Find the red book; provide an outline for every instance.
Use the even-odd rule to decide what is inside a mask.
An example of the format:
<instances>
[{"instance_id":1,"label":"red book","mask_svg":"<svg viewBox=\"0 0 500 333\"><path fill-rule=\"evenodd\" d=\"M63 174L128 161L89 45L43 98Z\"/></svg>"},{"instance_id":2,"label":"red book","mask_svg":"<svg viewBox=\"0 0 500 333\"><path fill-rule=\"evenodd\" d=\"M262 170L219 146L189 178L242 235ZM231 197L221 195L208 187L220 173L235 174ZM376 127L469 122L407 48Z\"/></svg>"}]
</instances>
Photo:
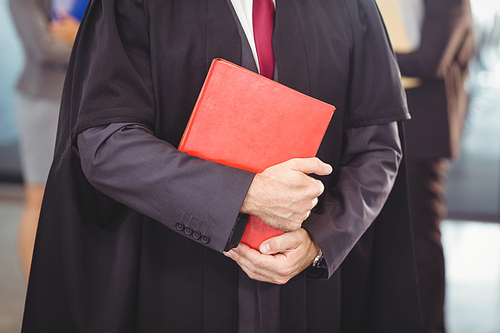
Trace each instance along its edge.
<instances>
[{"instance_id":1,"label":"red book","mask_svg":"<svg viewBox=\"0 0 500 333\"><path fill-rule=\"evenodd\" d=\"M239 66L222 59L214 59L208 73L179 146L179 150L208 160L258 173L269 167L286 161L292 158L306 158L315 156L334 112L334 107ZM268 238L284 233L282 231L272 228L255 216L250 216L241 241L253 248L258 250L260 243Z\"/></svg>"}]
</instances>

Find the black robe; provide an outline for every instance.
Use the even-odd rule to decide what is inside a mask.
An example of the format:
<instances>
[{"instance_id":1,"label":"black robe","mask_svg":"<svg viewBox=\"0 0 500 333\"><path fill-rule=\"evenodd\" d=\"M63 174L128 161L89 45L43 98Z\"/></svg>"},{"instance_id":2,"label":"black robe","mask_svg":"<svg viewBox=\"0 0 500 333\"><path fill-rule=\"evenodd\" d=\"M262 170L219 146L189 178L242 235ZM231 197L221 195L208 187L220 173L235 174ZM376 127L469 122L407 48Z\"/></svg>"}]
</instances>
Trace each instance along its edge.
<instances>
[{"instance_id":1,"label":"black robe","mask_svg":"<svg viewBox=\"0 0 500 333\"><path fill-rule=\"evenodd\" d=\"M132 332L179 331L235 332L237 325L237 265L221 254L223 243L215 238L209 246L195 241L175 229L175 223L184 218L188 208L171 207L172 215L159 222L104 195L88 183L82 171L75 140L78 133L92 127L117 122L141 123L151 128L157 137L177 147L212 59L218 57L241 63L241 38L225 0L186 1L130 0L95 0L90 3L76 42L64 90L54 162L48 180L37 236L23 324L23 332ZM327 189L334 188L340 171L339 162L343 145L343 129L381 124L408 118L397 67L374 2L370 0L320 1L277 0L273 40L280 83L337 106L337 110L317 155L337 170L330 176L321 178ZM410 224L407 205L405 165L403 161L395 186L382 212L341 266L329 279L318 279L304 271L281 288L281 322L283 332L333 331L341 318L344 332L419 332L419 313ZM225 204L234 208L244 195L249 176L212 163L201 162L204 169L227 176L236 189L219 194L235 201ZM216 223L219 215L234 221L236 212L221 202L218 211L202 213L206 224ZM321 202L311 218L329 234L334 233L325 207Z\"/></svg>"}]
</instances>

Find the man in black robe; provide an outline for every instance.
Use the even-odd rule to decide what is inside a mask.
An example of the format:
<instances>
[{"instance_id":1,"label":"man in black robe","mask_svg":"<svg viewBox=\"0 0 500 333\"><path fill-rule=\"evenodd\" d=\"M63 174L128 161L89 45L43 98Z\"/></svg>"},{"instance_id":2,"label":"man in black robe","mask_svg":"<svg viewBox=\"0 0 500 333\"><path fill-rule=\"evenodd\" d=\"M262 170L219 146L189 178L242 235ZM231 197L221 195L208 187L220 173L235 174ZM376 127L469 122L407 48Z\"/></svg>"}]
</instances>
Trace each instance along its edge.
<instances>
[{"instance_id":1,"label":"man in black robe","mask_svg":"<svg viewBox=\"0 0 500 333\"><path fill-rule=\"evenodd\" d=\"M300 175L310 189L319 183L303 173L317 173L325 190L300 228L282 227L289 231L261 246L262 253L238 244L246 213L252 213L272 223L262 212L263 203L251 204L252 193L257 186L270 193L269 170L257 175L190 156L176 150L212 59L222 58L255 70L256 66L235 1L94 0L90 3L75 46L63 97L55 157L48 183L40 220L23 323L23 332L153 332L157 331L256 332L420 332L419 311L406 192L406 176L398 121L409 119L396 63L374 0L310 1L277 0L273 38L278 82L336 106L336 112L318 152L318 159L332 165L334 172L317 160L298 160ZM282 180L298 166L286 161L272 179ZM311 263L321 249L323 260L312 268ZM320 191L308 196L314 204ZM280 197L289 191L276 191Z\"/></svg>"}]
</instances>

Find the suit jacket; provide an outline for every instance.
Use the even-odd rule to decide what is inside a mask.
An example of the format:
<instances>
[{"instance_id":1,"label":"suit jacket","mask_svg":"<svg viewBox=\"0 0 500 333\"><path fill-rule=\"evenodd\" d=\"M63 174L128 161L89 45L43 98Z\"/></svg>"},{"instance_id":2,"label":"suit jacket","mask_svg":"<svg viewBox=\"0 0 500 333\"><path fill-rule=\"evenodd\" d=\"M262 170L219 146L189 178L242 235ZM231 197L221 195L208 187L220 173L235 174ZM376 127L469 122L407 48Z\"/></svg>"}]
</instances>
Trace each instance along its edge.
<instances>
[{"instance_id":1,"label":"suit jacket","mask_svg":"<svg viewBox=\"0 0 500 333\"><path fill-rule=\"evenodd\" d=\"M61 42L56 41L48 31L48 25L51 20L51 0L9 0L12 17L22 42L25 54L25 64L23 70L17 84L17 89L24 94L35 97L55 98L59 99L61 96L65 76L70 57L72 46Z\"/></svg>"},{"instance_id":2,"label":"suit jacket","mask_svg":"<svg viewBox=\"0 0 500 333\"><path fill-rule=\"evenodd\" d=\"M221 254L229 237L211 231L219 225L234 223L252 177L246 172L190 157L176 150L212 59L220 57L241 65L241 37L226 0L146 0L128 1L94 0L84 17L64 89L54 162L48 180L37 235L23 323L23 332L52 331L154 332L158 331L235 332L237 325L238 266ZM278 0L273 40L280 83L335 105L337 110L318 152L318 157L334 166L337 172L321 179L329 190L335 188L340 171L339 161L342 154L344 129L381 124L408 118L397 67L373 0L319 1ZM324 197L308 223L308 227L325 231L324 249L343 257L354 246L344 266L328 279L318 279L305 270L281 288L281 328L287 332L335 331L341 312L344 332L419 332L419 311L406 190L404 162L392 193L379 216L360 241L349 238L349 225L338 226L329 214L329 203ZM132 122L144 125L165 144L158 154L170 154L169 179L156 182L164 185L164 198L150 198L169 208L167 216L144 215L141 207L127 207L100 192L88 182L82 171L76 139L79 133L90 128L115 122ZM192 237L176 227L178 221L209 236L209 243ZM144 186L140 181L130 178L131 185Z\"/></svg>"},{"instance_id":3,"label":"suit jacket","mask_svg":"<svg viewBox=\"0 0 500 333\"><path fill-rule=\"evenodd\" d=\"M406 125L408 158L413 159L433 159L443 157L456 157L460 149L460 141L468 104L468 97L464 85L468 72L468 63L472 56L474 47L473 38L473 25L469 0L444 0L438 1L426 0L424 19L421 35L421 45L416 51L406 54L397 54L398 63L400 67L402 75L420 78L422 82L421 86L407 90L407 98L412 120Z\"/></svg>"}]
</instances>

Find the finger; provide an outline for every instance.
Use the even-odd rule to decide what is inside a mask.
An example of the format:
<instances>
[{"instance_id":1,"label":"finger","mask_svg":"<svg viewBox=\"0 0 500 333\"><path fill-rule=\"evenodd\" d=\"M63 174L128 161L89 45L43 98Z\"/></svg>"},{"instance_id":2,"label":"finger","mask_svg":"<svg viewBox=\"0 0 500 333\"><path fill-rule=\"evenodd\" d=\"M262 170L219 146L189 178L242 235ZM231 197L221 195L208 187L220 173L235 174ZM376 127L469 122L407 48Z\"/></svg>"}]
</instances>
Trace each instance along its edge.
<instances>
[{"instance_id":1,"label":"finger","mask_svg":"<svg viewBox=\"0 0 500 333\"><path fill-rule=\"evenodd\" d=\"M283 231L289 232L297 230L301 228L304 221L308 218L310 214L310 210L306 210L299 212L295 212L291 214L289 219L289 223L287 226L287 230Z\"/></svg>"},{"instance_id":2,"label":"finger","mask_svg":"<svg viewBox=\"0 0 500 333\"><path fill-rule=\"evenodd\" d=\"M235 250L237 249L231 249L231 250L227 252L223 252L224 255L230 258L236 262L240 267L247 267L251 266L251 264L249 260L244 256L240 253Z\"/></svg>"},{"instance_id":3,"label":"finger","mask_svg":"<svg viewBox=\"0 0 500 333\"><path fill-rule=\"evenodd\" d=\"M272 267L264 268L255 265L250 261L242 261L239 265L241 268L251 279L276 284L285 284L293 276L287 271L284 272L279 268L283 265L280 265L280 261L283 262L284 254L278 254L273 256L268 256L274 261L276 261L276 264L273 264Z\"/></svg>"},{"instance_id":4,"label":"finger","mask_svg":"<svg viewBox=\"0 0 500 333\"><path fill-rule=\"evenodd\" d=\"M279 276L275 271L278 267L277 256L265 255L240 243L238 247L231 250L231 258L237 262L238 264L251 278L260 280L267 279L267 281L275 281Z\"/></svg>"},{"instance_id":5,"label":"finger","mask_svg":"<svg viewBox=\"0 0 500 333\"><path fill-rule=\"evenodd\" d=\"M319 201L318 197L315 197L312 202L312 208L316 207Z\"/></svg>"},{"instance_id":6,"label":"finger","mask_svg":"<svg viewBox=\"0 0 500 333\"><path fill-rule=\"evenodd\" d=\"M323 162L319 158L313 157L315 158L302 158L292 159L288 161L290 163L290 167L294 170L302 172L306 174L326 175L330 174L333 170L332 166Z\"/></svg>"},{"instance_id":7,"label":"finger","mask_svg":"<svg viewBox=\"0 0 500 333\"><path fill-rule=\"evenodd\" d=\"M251 265L255 265L259 267L264 267L273 266L272 260L273 260L272 256L264 255L260 252L247 246L246 244L240 243L237 247L233 249L233 250L237 256L237 259L241 260L243 264L244 262L248 266L247 260Z\"/></svg>"},{"instance_id":8,"label":"finger","mask_svg":"<svg viewBox=\"0 0 500 333\"><path fill-rule=\"evenodd\" d=\"M283 253L297 247L300 244L295 231L291 231L271 238L261 243L259 247L259 251L264 254L271 254Z\"/></svg>"},{"instance_id":9,"label":"finger","mask_svg":"<svg viewBox=\"0 0 500 333\"><path fill-rule=\"evenodd\" d=\"M301 214L307 217L308 217L311 212L317 205L319 201L318 197L322 194L322 184L323 183L319 182L321 185L318 184L318 188L314 190L310 190L308 194L308 197L303 199L302 201L296 203L295 214Z\"/></svg>"},{"instance_id":10,"label":"finger","mask_svg":"<svg viewBox=\"0 0 500 333\"><path fill-rule=\"evenodd\" d=\"M271 282L268 278L260 274L255 271L255 268L251 269L251 263L242 256L239 254L233 249L228 252L223 252L224 255L234 260L247 275L252 279L265 282Z\"/></svg>"},{"instance_id":11,"label":"finger","mask_svg":"<svg viewBox=\"0 0 500 333\"><path fill-rule=\"evenodd\" d=\"M241 245L229 252L233 251L232 257L246 274L252 279L277 284L285 284L294 276L299 272L294 268L289 266L286 254L265 255L240 244Z\"/></svg>"},{"instance_id":12,"label":"finger","mask_svg":"<svg viewBox=\"0 0 500 333\"><path fill-rule=\"evenodd\" d=\"M240 243L237 247L230 250L229 252L225 253L228 256L238 263L241 266L250 267L254 265L254 262L260 262L261 258L258 256L263 256L262 254L255 250L242 243ZM261 265L263 264L258 264Z\"/></svg>"},{"instance_id":13,"label":"finger","mask_svg":"<svg viewBox=\"0 0 500 333\"><path fill-rule=\"evenodd\" d=\"M237 258L242 265L243 266L250 268L255 272L264 276L271 277L275 275L269 273L269 271L275 271L281 267L281 262L284 256L283 254L278 253L271 255L262 253L251 248L244 244L240 243L237 248L233 249L235 251ZM288 249L287 248L283 248L283 252ZM282 243L286 243L286 241Z\"/></svg>"},{"instance_id":14,"label":"finger","mask_svg":"<svg viewBox=\"0 0 500 333\"><path fill-rule=\"evenodd\" d=\"M252 270L245 267L240 266L241 268L247 275L250 279L259 281L264 282L281 285L286 283L288 282L290 278L285 276L283 276L276 274L260 274L257 272L252 271ZM269 273L271 272L267 272L265 273Z\"/></svg>"}]
</instances>

